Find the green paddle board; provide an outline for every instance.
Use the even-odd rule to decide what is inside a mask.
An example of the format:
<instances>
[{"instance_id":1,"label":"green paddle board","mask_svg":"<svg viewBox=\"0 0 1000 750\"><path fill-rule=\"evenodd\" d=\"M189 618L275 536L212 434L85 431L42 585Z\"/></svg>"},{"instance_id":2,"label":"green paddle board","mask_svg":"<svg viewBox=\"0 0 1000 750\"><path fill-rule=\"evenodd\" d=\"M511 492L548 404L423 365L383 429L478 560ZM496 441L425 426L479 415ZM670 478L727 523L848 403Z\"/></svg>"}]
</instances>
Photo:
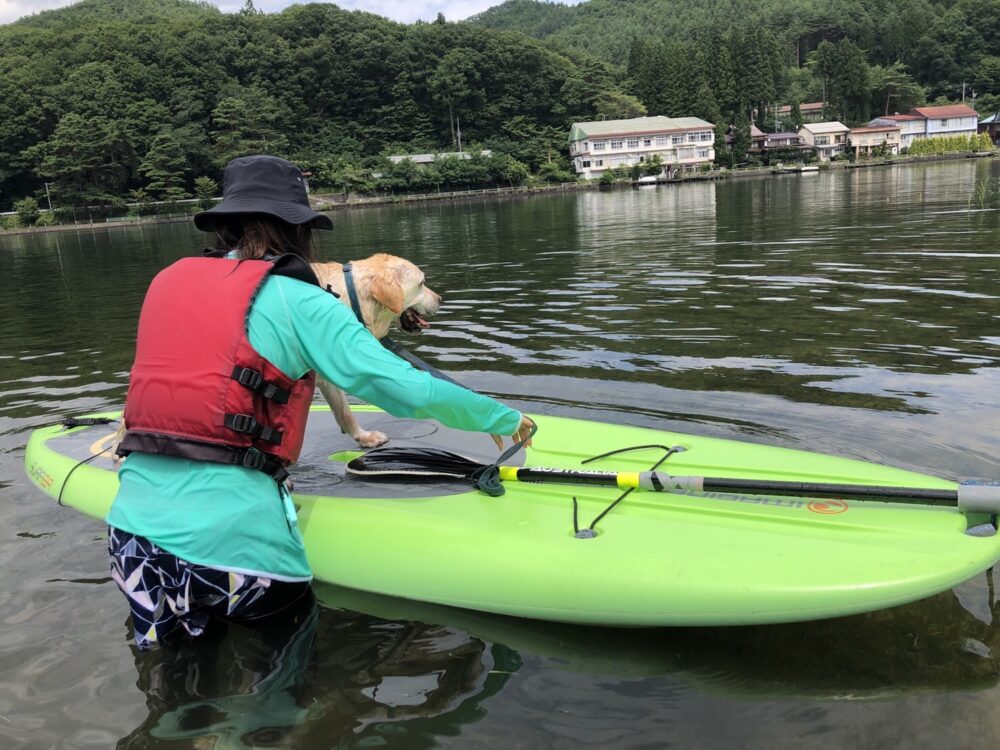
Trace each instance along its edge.
<instances>
[{"instance_id":1,"label":"green paddle board","mask_svg":"<svg viewBox=\"0 0 1000 750\"><path fill-rule=\"evenodd\" d=\"M309 423L302 458L293 470L295 500L310 562L317 579L361 591L526 618L613 626L728 625L812 620L881 609L920 599L950 588L990 568L1000 557L1000 535L973 536L966 530L989 519L946 507L902 503L714 493L631 492L596 524L593 538L578 538L574 532L574 497L579 527L589 527L621 494L616 488L506 482L503 497L489 497L462 480L370 481L346 474L345 465L361 452L338 428L327 408L316 406ZM539 416L535 445L508 462L518 465L633 472L649 470L664 454L664 448L645 447L582 465L589 456L636 446L681 446L659 469L670 473L787 481L955 489L954 482L866 462L770 446L573 419ZM59 424L33 432L25 454L26 473L47 495L102 520L116 492L117 478L108 451L116 424L65 428ZM364 427L385 432L395 447L439 447L488 463L498 454L488 436L451 430L435 422L397 419L366 405L354 409Z\"/></svg>"}]
</instances>

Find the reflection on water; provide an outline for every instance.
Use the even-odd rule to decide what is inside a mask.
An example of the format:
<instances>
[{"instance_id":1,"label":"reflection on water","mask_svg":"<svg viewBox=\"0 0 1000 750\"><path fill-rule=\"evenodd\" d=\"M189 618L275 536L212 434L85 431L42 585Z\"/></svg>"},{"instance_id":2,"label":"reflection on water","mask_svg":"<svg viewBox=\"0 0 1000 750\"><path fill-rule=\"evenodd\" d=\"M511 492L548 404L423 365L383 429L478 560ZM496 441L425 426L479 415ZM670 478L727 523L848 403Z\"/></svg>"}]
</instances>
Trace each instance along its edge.
<instances>
[{"instance_id":1,"label":"reflection on water","mask_svg":"<svg viewBox=\"0 0 1000 750\"><path fill-rule=\"evenodd\" d=\"M1000 605L995 600L991 577L987 585L969 584L918 603L879 612L824 621L768 626L621 630L539 622L394 599L320 583L315 590L324 606L344 608L388 619L443 623L463 630L467 637L505 643L525 657L542 656L557 669L629 680L672 675L709 692L736 696L762 693L830 700L881 697L927 691L980 690L996 686L1000 678L1000 664L993 651L1000 648Z\"/></svg>"},{"instance_id":2,"label":"reflection on water","mask_svg":"<svg viewBox=\"0 0 1000 750\"><path fill-rule=\"evenodd\" d=\"M206 639L169 652L132 652L149 714L117 747L122 748L172 747L183 741L216 742L197 746L236 748L359 746L389 744L405 730L406 747L432 747L438 737L458 736L489 714L489 703L527 662L544 665L545 671L598 679L605 696L633 696L636 687L668 679L677 697L696 691L721 699L765 697L769 700L854 701L950 691L985 691L996 687L1000 672L994 650L1000 647L1000 622L990 580L987 587L970 586L898 609L824 622L742 628L602 629L528 621L400 600L317 583L318 607L312 607L290 624L252 630L238 625L212 630ZM613 715L601 731L615 727Z\"/></svg>"},{"instance_id":3,"label":"reflection on water","mask_svg":"<svg viewBox=\"0 0 1000 750\"><path fill-rule=\"evenodd\" d=\"M518 655L505 646L488 643L449 627L406 620L392 620L349 611L336 612L312 604L291 621L248 627L233 624L208 630L205 638L170 650L141 652L133 647L139 687L145 695L149 713L141 724L118 744L119 748L157 747L188 740L234 749L272 746L325 747L349 744L370 745L373 738L398 736L397 724L405 723L411 738L455 733L482 714L478 704L501 689L508 677L521 666Z\"/></svg>"},{"instance_id":4,"label":"reflection on water","mask_svg":"<svg viewBox=\"0 0 1000 750\"><path fill-rule=\"evenodd\" d=\"M999 733L996 599L986 576L908 607L827 622L725 629L599 630L485 616L316 586L321 606L290 633L261 632L233 626L171 658L130 653L120 593L108 581L101 528L41 498L22 475L23 444L31 430L67 414L117 408L123 398L142 293L156 270L200 247L205 238L185 224L0 239L0 448L0 485L5 533L0 538L0 734L4 747L143 748L388 746L433 747L553 746L842 747L847 744L970 746ZM959 162L467 204L374 209L336 214L336 231L321 236L323 257L340 261L388 250L417 261L446 302L431 328L416 339L400 337L419 356L476 388L531 411L738 438L863 458L952 477L1000 477L998 452L1000 211L968 211L967 198L975 179L1000 174L996 159Z\"/></svg>"}]
</instances>

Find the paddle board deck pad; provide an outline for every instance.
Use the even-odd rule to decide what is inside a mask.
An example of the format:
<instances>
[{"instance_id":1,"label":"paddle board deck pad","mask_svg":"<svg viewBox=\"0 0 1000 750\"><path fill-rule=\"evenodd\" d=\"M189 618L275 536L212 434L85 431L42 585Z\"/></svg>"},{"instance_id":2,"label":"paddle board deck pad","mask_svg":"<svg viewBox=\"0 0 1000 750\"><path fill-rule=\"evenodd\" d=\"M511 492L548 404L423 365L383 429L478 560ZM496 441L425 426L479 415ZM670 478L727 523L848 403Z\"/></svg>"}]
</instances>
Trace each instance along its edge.
<instances>
[{"instance_id":1,"label":"paddle board deck pad","mask_svg":"<svg viewBox=\"0 0 1000 750\"><path fill-rule=\"evenodd\" d=\"M944 506L714 493L632 492L600 519L589 539L574 534L574 497L578 526L587 528L622 494L615 488L506 481L503 497L489 497L463 480L371 481L347 475L346 463L363 452L338 427L326 407L315 406L301 458L293 469L294 495L309 560L317 579L362 591L489 612L546 620L618 626L749 624L813 620L881 609L926 597L955 586L991 567L1000 557L1000 534L981 536L966 533L990 519ZM633 446L682 446L659 467L669 473L793 481L955 489L954 482L862 461L776 447L574 419L540 416L534 446L507 460L507 464L610 471L646 471L664 455L664 448L648 447L583 464L588 457ZM26 473L46 494L95 518L104 518L117 489L117 477L108 452L117 424L70 427L56 425L33 432L25 453ZM452 430L431 421L397 419L364 404L353 407L364 429L386 432L393 446L435 447L453 451L483 462L493 461L498 453L488 436Z\"/></svg>"}]
</instances>

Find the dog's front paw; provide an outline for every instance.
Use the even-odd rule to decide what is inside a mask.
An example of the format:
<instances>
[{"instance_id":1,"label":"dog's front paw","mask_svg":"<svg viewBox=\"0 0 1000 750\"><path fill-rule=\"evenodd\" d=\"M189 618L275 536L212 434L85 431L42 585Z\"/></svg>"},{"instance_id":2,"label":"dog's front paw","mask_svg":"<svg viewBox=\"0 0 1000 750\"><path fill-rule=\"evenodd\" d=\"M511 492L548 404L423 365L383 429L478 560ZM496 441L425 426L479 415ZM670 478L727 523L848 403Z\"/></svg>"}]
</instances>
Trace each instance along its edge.
<instances>
[{"instance_id":1,"label":"dog's front paw","mask_svg":"<svg viewBox=\"0 0 1000 750\"><path fill-rule=\"evenodd\" d=\"M354 436L359 445L364 448L374 448L386 444L389 440L388 436L383 433L376 431L363 431Z\"/></svg>"}]
</instances>

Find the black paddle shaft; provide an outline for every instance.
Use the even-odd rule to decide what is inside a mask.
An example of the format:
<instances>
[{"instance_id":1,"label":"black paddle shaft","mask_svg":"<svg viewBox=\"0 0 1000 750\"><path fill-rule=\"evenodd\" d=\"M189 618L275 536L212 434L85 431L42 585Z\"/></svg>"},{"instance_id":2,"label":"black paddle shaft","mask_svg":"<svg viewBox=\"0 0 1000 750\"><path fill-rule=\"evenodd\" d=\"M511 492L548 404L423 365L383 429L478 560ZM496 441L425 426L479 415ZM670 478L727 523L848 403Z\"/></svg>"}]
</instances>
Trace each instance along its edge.
<instances>
[{"instance_id":1,"label":"black paddle shaft","mask_svg":"<svg viewBox=\"0 0 1000 750\"><path fill-rule=\"evenodd\" d=\"M703 480L703 491L728 492L743 492L751 494L763 494L786 495L805 497L828 497L862 499L904 499L920 501L926 504L955 506L958 500L958 492L953 490L855 485L845 484L797 482L706 477Z\"/></svg>"},{"instance_id":2,"label":"black paddle shaft","mask_svg":"<svg viewBox=\"0 0 1000 750\"><path fill-rule=\"evenodd\" d=\"M568 470L522 467L516 467L517 481L542 483L546 482L567 483L582 485L605 486L615 487L619 486L619 473L612 471Z\"/></svg>"}]
</instances>

